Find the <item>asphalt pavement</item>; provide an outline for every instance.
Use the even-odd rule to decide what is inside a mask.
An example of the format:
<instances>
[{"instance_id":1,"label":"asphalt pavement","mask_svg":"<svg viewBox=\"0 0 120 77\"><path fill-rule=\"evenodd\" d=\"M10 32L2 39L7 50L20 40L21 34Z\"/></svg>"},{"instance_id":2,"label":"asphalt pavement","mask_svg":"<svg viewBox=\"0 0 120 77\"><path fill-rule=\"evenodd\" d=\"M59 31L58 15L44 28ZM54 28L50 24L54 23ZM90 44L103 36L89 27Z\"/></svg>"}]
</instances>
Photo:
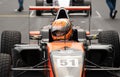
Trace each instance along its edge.
<instances>
[{"instance_id":1,"label":"asphalt pavement","mask_svg":"<svg viewBox=\"0 0 120 77\"><path fill-rule=\"evenodd\" d=\"M29 6L34 5L35 5L35 0L24 0L24 11L20 13L14 10L18 8L18 4L17 0L0 0L0 34L5 30L13 30L20 31L22 34L22 42L24 43L28 43L29 41L29 36L28 32L31 30L40 30L40 28L49 24L54 20L54 16L50 16L46 15L47 16L36 17L35 15L35 11L30 11L30 15L29 12ZM109 30L114 30L118 32L120 36L120 8L119 10L120 4L120 0L117 0L117 5L116 7L118 11L116 18L114 20L109 17L109 10L106 4L106 1L104 0L91 0L92 4L92 15L90 24L91 26L91 31L94 31L98 29ZM85 19L78 16L70 16L72 21L74 25L81 26L83 28L88 29L89 22L87 16ZM104 72L94 72L97 76L102 77L110 77L109 75L106 76L106 73ZM29 73L26 75L22 77L39 77L39 75ZM86 76L90 76L94 77L91 72Z\"/></svg>"}]
</instances>

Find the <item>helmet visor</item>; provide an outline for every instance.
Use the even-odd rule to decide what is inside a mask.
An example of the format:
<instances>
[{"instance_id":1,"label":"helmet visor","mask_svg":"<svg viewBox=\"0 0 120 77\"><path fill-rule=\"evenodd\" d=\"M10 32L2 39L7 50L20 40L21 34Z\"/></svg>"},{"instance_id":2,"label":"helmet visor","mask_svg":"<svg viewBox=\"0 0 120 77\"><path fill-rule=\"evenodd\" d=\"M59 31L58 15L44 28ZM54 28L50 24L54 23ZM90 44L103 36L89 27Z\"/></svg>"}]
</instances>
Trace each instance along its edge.
<instances>
[{"instance_id":1,"label":"helmet visor","mask_svg":"<svg viewBox=\"0 0 120 77\"><path fill-rule=\"evenodd\" d=\"M52 34L55 36L59 36L57 37L62 36L66 35L69 30L70 29L66 26L67 27L57 26L53 26L52 29Z\"/></svg>"}]
</instances>

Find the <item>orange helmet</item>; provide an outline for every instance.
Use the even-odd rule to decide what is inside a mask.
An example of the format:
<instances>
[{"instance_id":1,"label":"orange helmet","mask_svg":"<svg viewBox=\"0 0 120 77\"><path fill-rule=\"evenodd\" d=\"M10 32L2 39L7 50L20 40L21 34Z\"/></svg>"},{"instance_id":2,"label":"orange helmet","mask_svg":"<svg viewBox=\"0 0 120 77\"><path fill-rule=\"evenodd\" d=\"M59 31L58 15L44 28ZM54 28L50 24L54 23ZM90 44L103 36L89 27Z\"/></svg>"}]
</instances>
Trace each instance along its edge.
<instances>
[{"instance_id":1,"label":"orange helmet","mask_svg":"<svg viewBox=\"0 0 120 77\"><path fill-rule=\"evenodd\" d=\"M68 20L70 19L59 19L55 20L52 24L52 28L51 31L53 40L68 40L72 34L72 25L70 21Z\"/></svg>"}]
</instances>

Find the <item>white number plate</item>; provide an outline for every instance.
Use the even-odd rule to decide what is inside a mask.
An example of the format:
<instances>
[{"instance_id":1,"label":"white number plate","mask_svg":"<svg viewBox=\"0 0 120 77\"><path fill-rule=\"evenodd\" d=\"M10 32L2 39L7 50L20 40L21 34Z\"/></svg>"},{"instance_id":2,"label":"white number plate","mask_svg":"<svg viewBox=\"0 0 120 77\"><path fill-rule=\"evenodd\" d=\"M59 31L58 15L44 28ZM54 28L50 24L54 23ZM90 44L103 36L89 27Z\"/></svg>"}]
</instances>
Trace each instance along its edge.
<instances>
[{"instance_id":1,"label":"white number plate","mask_svg":"<svg viewBox=\"0 0 120 77\"><path fill-rule=\"evenodd\" d=\"M78 67L79 64L78 59L57 59L57 63L58 67Z\"/></svg>"}]
</instances>

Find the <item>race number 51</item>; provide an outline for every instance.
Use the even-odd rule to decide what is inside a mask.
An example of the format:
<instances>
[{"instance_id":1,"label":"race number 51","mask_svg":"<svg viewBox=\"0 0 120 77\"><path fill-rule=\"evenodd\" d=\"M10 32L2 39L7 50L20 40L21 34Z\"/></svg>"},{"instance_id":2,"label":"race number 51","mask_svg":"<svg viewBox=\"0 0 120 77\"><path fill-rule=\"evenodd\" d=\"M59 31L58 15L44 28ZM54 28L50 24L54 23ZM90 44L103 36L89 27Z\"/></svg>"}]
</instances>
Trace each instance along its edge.
<instances>
[{"instance_id":1,"label":"race number 51","mask_svg":"<svg viewBox=\"0 0 120 77\"><path fill-rule=\"evenodd\" d=\"M58 67L78 67L79 63L78 64L78 59L57 59L57 63Z\"/></svg>"}]
</instances>

